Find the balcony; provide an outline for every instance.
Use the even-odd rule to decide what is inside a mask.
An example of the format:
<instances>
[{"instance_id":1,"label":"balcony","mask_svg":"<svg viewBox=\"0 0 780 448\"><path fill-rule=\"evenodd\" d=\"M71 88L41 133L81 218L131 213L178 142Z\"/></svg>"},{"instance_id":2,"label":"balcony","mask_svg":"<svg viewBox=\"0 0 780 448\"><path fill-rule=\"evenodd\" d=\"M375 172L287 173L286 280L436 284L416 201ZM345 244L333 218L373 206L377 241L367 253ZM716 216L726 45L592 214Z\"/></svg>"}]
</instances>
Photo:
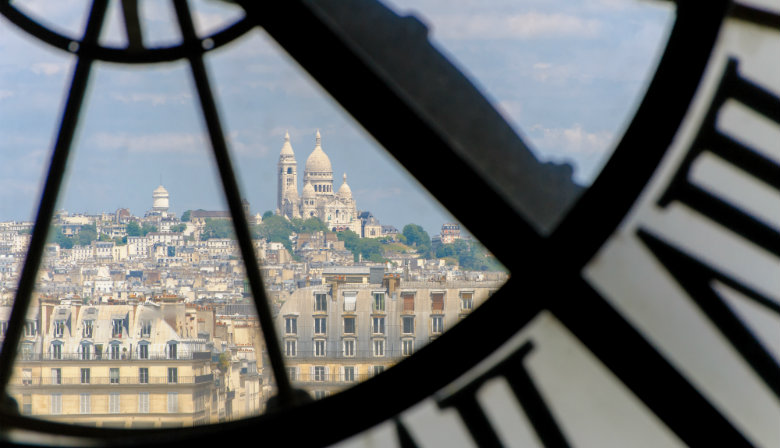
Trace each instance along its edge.
<instances>
[{"instance_id":1,"label":"balcony","mask_svg":"<svg viewBox=\"0 0 780 448\"><path fill-rule=\"evenodd\" d=\"M55 356L49 353L43 354L38 354L22 353L19 360L23 362L33 362L50 361L54 362L63 361L140 361L144 362L151 361L169 361L196 360L211 361L211 352L193 352L187 353L178 352L175 358L170 358L164 353L149 353L147 357L143 358L139 358L136 354L124 353L112 358L109 353L96 354L92 353L85 355L81 353L65 353Z\"/></svg>"},{"instance_id":2,"label":"balcony","mask_svg":"<svg viewBox=\"0 0 780 448\"><path fill-rule=\"evenodd\" d=\"M348 361L356 361L367 362L365 361L399 360L405 356L400 348L392 350L385 348L383 356L375 356L371 350L354 350L354 356L345 356L341 351L337 353L328 352L326 356L315 356L313 351L306 351L298 350L295 356L288 356L284 358L289 361L297 361L311 363L321 363L333 360Z\"/></svg>"},{"instance_id":3,"label":"balcony","mask_svg":"<svg viewBox=\"0 0 780 448\"><path fill-rule=\"evenodd\" d=\"M141 379L138 375L127 377L128 376L114 377L90 377L89 383L82 383L81 377L70 377L54 378L46 376L42 377L22 378L14 378L11 383L11 386L20 388L40 386L83 386L108 385L112 386L131 385L182 385L207 383L213 381L213 374L190 376L178 376L175 382L169 382L168 376L153 376Z\"/></svg>"}]
</instances>

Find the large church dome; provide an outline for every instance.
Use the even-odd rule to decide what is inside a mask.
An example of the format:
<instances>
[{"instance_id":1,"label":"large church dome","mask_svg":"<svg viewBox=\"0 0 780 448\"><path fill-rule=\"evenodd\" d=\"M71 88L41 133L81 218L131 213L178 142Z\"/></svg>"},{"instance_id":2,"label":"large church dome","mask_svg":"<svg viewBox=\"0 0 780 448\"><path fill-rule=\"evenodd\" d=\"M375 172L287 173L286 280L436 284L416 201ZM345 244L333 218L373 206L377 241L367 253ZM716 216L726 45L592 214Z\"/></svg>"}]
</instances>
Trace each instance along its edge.
<instances>
[{"instance_id":1,"label":"large church dome","mask_svg":"<svg viewBox=\"0 0 780 448\"><path fill-rule=\"evenodd\" d=\"M331 163L328 157L322 149L321 144L321 137L319 131L317 131L315 148L306 161L305 170L309 172L332 173Z\"/></svg>"}]
</instances>

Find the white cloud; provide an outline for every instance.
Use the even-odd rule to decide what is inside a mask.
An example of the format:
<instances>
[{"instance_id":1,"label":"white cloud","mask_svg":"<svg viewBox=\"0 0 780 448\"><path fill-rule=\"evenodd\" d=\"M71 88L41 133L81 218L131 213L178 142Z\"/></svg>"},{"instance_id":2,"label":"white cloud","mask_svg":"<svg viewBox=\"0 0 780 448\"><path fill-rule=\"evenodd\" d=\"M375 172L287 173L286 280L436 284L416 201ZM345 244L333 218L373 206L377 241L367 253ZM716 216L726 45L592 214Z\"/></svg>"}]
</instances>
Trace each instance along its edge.
<instances>
[{"instance_id":1,"label":"white cloud","mask_svg":"<svg viewBox=\"0 0 780 448\"><path fill-rule=\"evenodd\" d=\"M575 124L569 128L546 128L539 124L537 124L531 127L531 135L541 136L541 139L533 139L539 149L551 150L559 154L580 155L587 155L600 153L606 150L612 142L613 136L611 132L604 131L596 132L588 132L579 124Z\"/></svg>"},{"instance_id":2,"label":"white cloud","mask_svg":"<svg viewBox=\"0 0 780 448\"><path fill-rule=\"evenodd\" d=\"M123 133L96 133L89 139L98 149L115 150L126 150L131 153L164 153L193 154L200 153L207 144L202 135L190 133L162 133L142 135L131 135Z\"/></svg>"},{"instance_id":3,"label":"white cloud","mask_svg":"<svg viewBox=\"0 0 780 448\"><path fill-rule=\"evenodd\" d=\"M30 70L34 73L38 75L42 75L49 76L56 75L63 72L67 69L68 64L64 62L39 62L31 65Z\"/></svg>"},{"instance_id":4,"label":"white cloud","mask_svg":"<svg viewBox=\"0 0 780 448\"><path fill-rule=\"evenodd\" d=\"M9 98L14 96L14 92L7 90L0 90L0 100L2 100L6 98Z\"/></svg>"},{"instance_id":5,"label":"white cloud","mask_svg":"<svg viewBox=\"0 0 780 448\"><path fill-rule=\"evenodd\" d=\"M112 93L111 97L114 99L123 103L150 103L154 106L169 104L190 104L192 96L189 92L183 92L174 94L156 93Z\"/></svg>"},{"instance_id":6,"label":"white cloud","mask_svg":"<svg viewBox=\"0 0 780 448\"><path fill-rule=\"evenodd\" d=\"M598 35L602 26L600 21L593 19L587 19L572 15L557 13L550 14L535 12L500 15L502 14L485 13L469 15L444 15L438 18L433 26L434 34L444 38L459 39L518 39L572 37L594 37Z\"/></svg>"}]
</instances>

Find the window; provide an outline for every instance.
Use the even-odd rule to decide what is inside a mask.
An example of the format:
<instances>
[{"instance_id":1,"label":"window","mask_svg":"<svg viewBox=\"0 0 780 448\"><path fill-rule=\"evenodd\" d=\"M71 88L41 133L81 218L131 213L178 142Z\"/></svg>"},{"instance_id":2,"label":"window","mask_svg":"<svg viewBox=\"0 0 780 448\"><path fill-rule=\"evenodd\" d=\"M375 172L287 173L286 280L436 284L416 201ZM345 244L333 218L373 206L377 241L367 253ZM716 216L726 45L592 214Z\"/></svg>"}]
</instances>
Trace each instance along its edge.
<instances>
[{"instance_id":1,"label":"window","mask_svg":"<svg viewBox=\"0 0 780 448\"><path fill-rule=\"evenodd\" d=\"M120 358L120 345L115 343L110 345L110 352L109 356L111 360L119 360Z\"/></svg>"},{"instance_id":2,"label":"window","mask_svg":"<svg viewBox=\"0 0 780 448\"><path fill-rule=\"evenodd\" d=\"M314 310L318 312L327 312L327 295L325 294L315 294L315 305Z\"/></svg>"},{"instance_id":3,"label":"window","mask_svg":"<svg viewBox=\"0 0 780 448\"><path fill-rule=\"evenodd\" d=\"M83 360L90 360L91 358L91 344L87 342L80 344L80 359Z\"/></svg>"},{"instance_id":4,"label":"window","mask_svg":"<svg viewBox=\"0 0 780 448\"><path fill-rule=\"evenodd\" d=\"M149 359L149 345L146 343L142 343L138 345L138 355L139 359Z\"/></svg>"},{"instance_id":5,"label":"window","mask_svg":"<svg viewBox=\"0 0 780 448\"><path fill-rule=\"evenodd\" d=\"M372 367L373 375L377 375L382 373L385 369L385 366L380 365L376 365Z\"/></svg>"},{"instance_id":6,"label":"window","mask_svg":"<svg viewBox=\"0 0 780 448\"><path fill-rule=\"evenodd\" d=\"M342 368L344 373L343 376L343 380L346 382L354 382L355 380L355 367L353 366L346 366Z\"/></svg>"},{"instance_id":7,"label":"window","mask_svg":"<svg viewBox=\"0 0 780 448\"><path fill-rule=\"evenodd\" d=\"M297 334L297 318L295 317L288 317L286 318L285 319L285 333L288 334Z\"/></svg>"},{"instance_id":8,"label":"window","mask_svg":"<svg viewBox=\"0 0 780 448\"><path fill-rule=\"evenodd\" d=\"M328 391L319 390L315 390L314 393L314 398L318 400L326 397L329 395Z\"/></svg>"},{"instance_id":9,"label":"window","mask_svg":"<svg viewBox=\"0 0 780 448\"><path fill-rule=\"evenodd\" d=\"M53 415L58 415L62 414L62 395L58 393L51 395L51 406L50 413Z\"/></svg>"},{"instance_id":10,"label":"window","mask_svg":"<svg viewBox=\"0 0 780 448\"><path fill-rule=\"evenodd\" d=\"M326 332L326 318L315 318L314 321L314 333L317 334L325 334Z\"/></svg>"},{"instance_id":11,"label":"window","mask_svg":"<svg viewBox=\"0 0 780 448\"><path fill-rule=\"evenodd\" d=\"M167 373L168 371L168 383L178 383L178 368L174 367L169 367Z\"/></svg>"},{"instance_id":12,"label":"window","mask_svg":"<svg viewBox=\"0 0 780 448\"><path fill-rule=\"evenodd\" d=\"M62 358L62 344L58 342L60 341L56 341L51 344L50 350L51 352L51 359L57 360L61 360Z\"/></svg>"},{"instance_id":13,"label":"window","mask_svg":"<svg viewBox=\"0 0 780 448\"><path fill-rule=\"evenodd\" d=\"M51 383L54 385L61 385L62 383L62 370L59 368L52 368L51 371Z\"/></svg>"},{"instance_id":14,"label":"window","mask_svg":"<svg viewBox=\"0 0 780 448\"><path fill-rule=\"evenodd\" d=\"M296 354L298 346L298 341L297 341L293 339L291 340L284 341L285 354L288 356L296 356Z\"/></svg>"},{"instance_id":15,"label":"window","mask_svg":"<svg viewBox=\"0 0 780 448\"><path fill-rule=\"evenodd\" d=\"M385 334L385 318L383 317L373 317L372 320L372 333L375 334Z\"/></svg>"},{"instance_id":16,"label":"window","mask_svg":"<svg viewBox=\"0 0 780 448\"><path fill-rule=\"evenodd\" d=\"M85 338L92 338L93 336L94 324L94 320L85 320L83 322L82 337Z\"/></svg>"},{"instance_id":17,"label":"window","mask_svg":"<svg viewBox=\"0 0 780 448\"><path fill-rule=\"evenodd\" d=\"M414 332L414 316L403 316L402 319L402 333L405 334L413 334Z\"/></svg>"},{"instance_id":18,"label":"window","mask_svg":"<svg viewBox=\"0 0 780 448\"><path fill-rule=\"evenodd\" d=\"M22 385L24 385L28 386L32 384L32 370L30 369L23 369L22 372Z\"/></svg>"},{"instance_id":19,"label":"window","mask_svg":"<svg viewBox=\"0 0 780 448\"><path fill-rule=\"evenodd\" d=\"M402 355L405 356L409 356L413 354L414 350L414 340L412 339L404 339L400 342L402 342Z\"/></svg>"},{"instance_id":20,"label":"window","mask_svg":"<svg viewBox=\"0 0 780 448\"><path fill-rule=\"evenodd\" d=\"M441 292L431 293L431 313L442 313L444 309L444 293Z\"/></svg>"},{"instance_id":21,"label":"window","mask_svg":"<svg viewBox=\"0 0 780 448\"><path fill-rule=\"evenodd\" d=\"M119 384L120 382L119 372L119 368L110 368L109 371L109 383L112 384Z\"/></svg>"},{"instance_id":22,"label":"window","mask_svg":"<svg viewBox=\"0 0 780 448\"><path fill-rule=\"evenodd\" d=\"M325 381L327 380L326 375L326 367L324 366L316 366L312 369L314 369L314 381Z\"/></svg>"},{"instance_id":23,"label":"window","mask_svg":"<svg viewBox=\"0 0 780 448\"><path fill-rule=\"evenodd\" d=\"M290 357L294 357L296 356L297 346L297 341L295 340L286 340L285 343L286 352L286 356Z\"/></svg>"},{"instance_id":24,"label":"window","mask_svg":"<svg viewBox=\"0 0 780 448\"><path fill-rule=\"evenodd\" d=\"M379 312L385 312L385 294L382 292L374 292L373 295L372 311Z\"/></svg>"},{"instance_id":25,"label":"window","mask_svg":"<svg viewBox=\"0 0 780 448\"><path fill-rule=\"evenodd\" d=\"M119 338L123 337L122 336L122 331L123 323L124 319L112 319L112 337Z\"/></svg>"},{"instance_id":26,"label":"window","mask_svg":"<svg viewBox=\"0 0 780 448\"><path fill-rule=\"evenodd\" d=\"M344 312L356 312L356 304L357 292L344 292Z\"/></svg>"},{"instance_id":27,"label":"window","mask_svg":"<svg viewBox=\"0 0 780 448\"><path fill-rule=\"evenodd\" d=\"M355 318L353 317L345 317L344 320L344 333L347 334L355 334L356 332Z\"/></svg>"},{"instance_id":28,"label":"window","mask_svg":"<svg viewBox=\"0 0 780 448\"><path fill-rule=\"evenodd\" d=\"M290 381L297 381L298 379L298 367L286 367L287 375Z\"/></svg>"},{"instance_id":29,"label":"window","mask_svg":"<svg viewBox=\"0 0 780 448\"><path fill-rule=\"evenodd\" d=\"M314 343L314 356L321 357L327 356L326 355L326 341L324 340L315 340Z\"/></svg>"},{"instance_id":30,"label":"window","mask_svg":"<svg viewBox=\"0 0 780 448\"><path fill-rule=\"evenodd\" d=\"M140 392L138 398L138 412L141 413L148 413L149 411L149 393L147 392Z\"/></svg>"},{"instance_id":31,"label":"window","mask_svg":"<svg viewBox=\"0 0 780 448\"><path fill-rule=\"evenodd\" d=\"M109 408L108 412L112 414L116 414L120 412L120 394L117 392L110 392L109 395L109 405L108 403Z\"/></svg>"},{"instance_id":32,"label":"window","mask_svg":"<svg viewBox=\"0 0 780 448\"><path fill-rule=\"evenodd\" d=\"M61 320L58 320L54 321L54 332L53 336L57 338L62 338L64 334L65 325L65 321Z\"/></svg>"},{"instance_id":33,"label":"window","mask_svg":"<svg viewBox=\"0 0 780 448\"><path fill-rule=\"evenodd\" d=\"M86 393L82 393L81 395L80 393L80 413L83 414L87 414L91 413L91 398L90 394Z\"/></svg>"},{"instance_id":34,"label":"window","mask_svg":"<svg viewBox=\"0 0 780 448\"><path fill-rule=\"evenodd\" d=\"M353 339L343 340L344 353L344 357L354 357L355 355L355 340Z\"/></svg>"},{"instance_id":35,"label":"window","mask_svg":"<svg viewBox=\"0 0 780 448\"><path fill-rule=\"evenodd\" d=\"M461 306L461 311L469 311L473 309L473 292L460 292Z\"/></svg>"},{"instance_id":36,"label":"window","mask_svg":"<svg viewBox=\"0 0 780 448\"><path fill-rule=\"evenodd\" d=\"M149 380L149 373L148 368L144 367L140 367L142 368L139 368L139 383L142 384L148 384Z\"/></svg>"},{"instance_id":37,"label":"window","mask_svg":"<svg viewBox=\"0 0 780 448\"><path fill-rule=\"evenodd\" d=\"M31 415L32 413L32 403L31 394L23 394L22 403L22 414L25 415Z\"/></svg>"},{"instance_id":38,"label":"window","mask_svg":"<svg viewBox=\"0 0 780 448\"><path fill-rule=\"evenodd\" d=\"M32 337L37 335L37 321L26 321L24 327L24 336L28 337Z\"/></svg>"},{"instance_id":39,"label":"window","mask_svg":"<svg viewBox=\"0 0 780 448\"><path fill-rule=\"evenodd\" d=\"M174 341L170 342L166 345L166 351L167 359L178 359L177 354L177 343Z\"/></svg>"},{"instance_id":40,"label":"window","mask_svg":"<svg viewBox=\"0 0 780 448\"><path fill-rule=\"evenodd\" d=\"M90 379L91 373L90 368L82 368L80 369L81 373L80 380L81 384L88 384L90 383Z\"/></svg>"},{"instance_id":41,"label":"window","mask_svg":"<svg viewBox=\"0 0 780 448\"><path fill-rule=\"evenodd\" d=\"M401 293L401 297L403 302L402 312L414 312L415 307L414 306L414 301L415 297L414 293L410 292L404 292L406 293Z\"/></svg>"},{"instance_id":42,"label":"window","mask_svg":"<svg viewBox=\"0 0 780 448\"><path fill-rule=\"evenodd\" d=\"M178 393L176 392L168 392L167 405L167 412L170 413L177 413L178 411Z\"/></svg>"},{"instance_id":43,"label":"window","mask_svg":"<svg viewBox=\"0 0 780 448\"><path fill-rule=\"evenodd\" d=\"M383 339L377 339L373 340L373 355L376 357L384 357L385 355L385 340Z\"/></svg>"},{"instance_id":44,"label":"window","mask_svg":"<svg viewBox=\"0 0 780 448\"><path fill-rule=\"evenodd\" d=\"M432 334L438 334L443 333L444 329L443 328L443 316L431 316L431 330Z\"/></svg>"},{"instance_id":45,"label":"window","mask_svg":"<svg viewBox=\"0 0 780 448\"><path fill-rule=\"evenodd\" d=\"M34 350L33 343L29 342L24 342L22 345L22 360L32 360L34 357Z\"/></svg>"},{"instance_id":46,"label":"window","mask_svg":"<svg viewBox=\"0 0 780 448\"><path fill-rule=\"evenodd\" d=\"M151 333L151 322L150 320L146 320L141 322L141 337L150 337Z\"/></svg>"}]
</instances>

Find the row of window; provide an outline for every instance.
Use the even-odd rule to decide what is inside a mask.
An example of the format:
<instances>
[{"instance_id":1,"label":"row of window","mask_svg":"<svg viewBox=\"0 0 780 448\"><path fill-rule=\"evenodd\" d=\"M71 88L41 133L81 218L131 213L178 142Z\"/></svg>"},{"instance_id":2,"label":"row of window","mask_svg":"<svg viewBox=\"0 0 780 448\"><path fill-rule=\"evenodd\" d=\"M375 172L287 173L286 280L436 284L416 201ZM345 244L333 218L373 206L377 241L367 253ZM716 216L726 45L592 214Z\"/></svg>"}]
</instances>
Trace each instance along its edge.
<instances>
[{"instance_id":1,"label":"row of window","mask_svg":"<svg viewBox=\"0 0 780 448\"><path fill-rule=\"evenodd\" d=\"M371 342L372 351L371 352L374 357L385 357L386 339L373 339ZM318 357L327 357L326 340L317 339L313 341L313 356ZM355 352L356 340L352 339L347 339L342 341L342 355L345 357L355 357ZM287 357L295 357L298 355L297 344L297 340L291 339L285 340L285 353ZM408 356L414 353L414 339L401 339L401 352L402 356Z\"/></svg>"},{"instance_id":2,"label":"row of window","mask_svg":"<svg viewBox=\"0 0 780 448\"><path fill-rule=\"evenodd\" d=\"M386 334L386 317L372 317L371 322L371 333L383 335ZM401 316L401 330L402 334L415 334L415 316ZM327 318L323 317L314 317L314 335L327 335ZM343 317L343 334L357 334L355 317ZM285 317L285 335L298 335L297 326L297 317ZM443 332L443 328L444 316L431 316L431 334L438 334Z\"/></svg>"},{"instance_id":3,"label":"row of window","mask_svg":"<svg viewBox=\"0 0 780 448\"><path fill-rule=\"evenodd\" d=\"M312 366L309 377L302 376L298 367L286 367L289 381L310 381L321 382L332 381L353 382L358 379L358 368L355 366L344 366L340 368L340 372L337 378L331 378L330 369L326 366ZM385 371L385 366L381 365L370 366L370 374L377 375Z\"/></svg>"},{"instance_id":4,"label":"row of window","mask_svg":"<svg viewBox=\"0 0 780 448\"><path fill-rule=\"evenodd\" d=\"M119 319L112 319L111 337L120 338L122 337L126 319L123 318ZM82 337L87 338L92 338L94 333L95 324L95 320L91 319L82 321ZM37 321L30 320L25 323L23 331L25 337L35 337L38 333L38 325ZM66 321L61 319L53 321L53 337L63 337L65 333ZM140 337L151 337L152 320L141 321L140 330ZM7 329L7 322L0 322L0 335L4 336Z\"/></svg>"},{"instance_id":5,"label":"row of window","mask_svg":"<svg viewBox=\"0 0 780 448\"><path fill-rule=\"evenodd\" d=\"M120 405L121 395L115 391L108 394L108 408L107 412L110 414L116 414L120 413ZM82 414L90 414L93 412L92 407L92 396L88 393L83 393L79 395L79 412ZM58 393L53 393L50 399L50 414L55 415L62 415L62 394ZM179 413L178 392L167 392L167 413ZM139 392L137 400L138 404L137 413L149 413L149 392ZM23 413L29 415L32 410L31 403L27 403L28 399L31 402L29 394L23 397Z\"/></svg>"},{"instance_id":6,"label":"row of window","mask_svg":"<svg viewBox=\"0 0 780 448\"><path fill-rule=\"evenodd\" d=\"M372 299L372 312L382 312L386 311L385 302L385 292L374 292ZM414 312L414 306L415 292L401 292L402 308L402 312ZM431 309L434 313L438 311L443 312L445 292L431 292ZM328 308L327 298L327 294L323 293L314 293L314 312L327 312ZM473 309L473 292L469 291L459 293L462 311L469 311ZM355 311L356 293L350 292L344 292L344 311Z\"/></svg>"},{"instance_id":7,"label":"row of window","mask_svg":"<svg viewBox=\"0 0 780 448\"><path fill-rule=\"evenodd\" d=\"M51 384L56 385L62 385L62 368L51 368ZM146 367L140 367L138 370L138 384L149 384L149 369ZM80 384L91 384L91 368L80 368ZM120 384L120 368L109 368L109 384ZM167 370L167 382L173 384L178 382L178 367L169 367ZM28 385L32 384L32 374L31 369L23 369L22 374L22 385Z\"/></svg>"}]
</instances>

